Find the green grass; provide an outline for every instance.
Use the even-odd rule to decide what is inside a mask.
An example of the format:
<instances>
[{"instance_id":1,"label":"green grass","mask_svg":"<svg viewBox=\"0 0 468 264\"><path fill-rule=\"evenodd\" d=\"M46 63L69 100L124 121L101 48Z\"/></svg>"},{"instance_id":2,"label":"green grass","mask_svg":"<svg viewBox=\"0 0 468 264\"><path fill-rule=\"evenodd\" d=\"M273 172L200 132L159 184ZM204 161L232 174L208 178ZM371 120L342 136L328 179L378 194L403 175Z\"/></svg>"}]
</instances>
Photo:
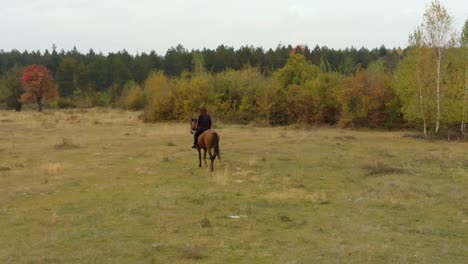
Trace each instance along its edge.
<instances>
[{"instance_id":1,"label":"green grass","mask_svg":"<svg viewBox=\"0 0 468 264\"><path fill-rule=\"evenodd\" d=\"M192 138L188 124L170 123L146 124L137 121L138 113L115 110L90 109L49 112L0 112L0 131L0 263L465 263L468 258L468 143L429 142L403 137L403 133L353 131L333 129L277 128L225 125L217 129L221 137L222 162L216 160L214 173L205 166L199 169L196 151L191 149Z\"/></svg>"}]
</instances>

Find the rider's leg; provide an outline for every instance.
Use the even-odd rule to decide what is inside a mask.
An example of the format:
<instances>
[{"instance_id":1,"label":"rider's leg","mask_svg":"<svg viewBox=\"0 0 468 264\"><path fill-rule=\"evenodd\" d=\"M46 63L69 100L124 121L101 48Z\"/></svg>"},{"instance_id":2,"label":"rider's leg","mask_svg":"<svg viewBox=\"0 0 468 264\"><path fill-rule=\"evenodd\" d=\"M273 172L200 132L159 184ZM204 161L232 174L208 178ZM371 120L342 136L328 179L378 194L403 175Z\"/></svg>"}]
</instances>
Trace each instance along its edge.
<instances>
[{"instance_id":1,"label":"rider's leg","mask_svg":"<svg viewBox=\"0 0 468 264\"><path fill-rule=\"evenodd\" d=\"M192 147L192 148L196 148L197 144L197 142L198 136L203 132L198 130L194 133L194 141Z\"/></svg>"}]
</instances>

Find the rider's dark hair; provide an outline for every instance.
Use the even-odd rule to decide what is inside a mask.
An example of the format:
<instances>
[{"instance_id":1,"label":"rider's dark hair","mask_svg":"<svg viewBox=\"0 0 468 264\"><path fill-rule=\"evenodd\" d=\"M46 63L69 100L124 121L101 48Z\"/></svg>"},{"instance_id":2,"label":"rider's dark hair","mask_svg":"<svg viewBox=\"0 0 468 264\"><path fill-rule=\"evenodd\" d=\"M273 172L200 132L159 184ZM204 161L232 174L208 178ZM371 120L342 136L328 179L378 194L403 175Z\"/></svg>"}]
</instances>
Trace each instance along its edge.
<instances>
[{"instance_id":1,"label":"rider's dark hair","mask_svg":"<svg viewBox=\"0 0 468 264\"><path fill-rule=\"evenodd\" d=\"M207 110L206 106L202 106L200 109L200 114L205 115L207 114Z\"/></svg>"}]
</instances>

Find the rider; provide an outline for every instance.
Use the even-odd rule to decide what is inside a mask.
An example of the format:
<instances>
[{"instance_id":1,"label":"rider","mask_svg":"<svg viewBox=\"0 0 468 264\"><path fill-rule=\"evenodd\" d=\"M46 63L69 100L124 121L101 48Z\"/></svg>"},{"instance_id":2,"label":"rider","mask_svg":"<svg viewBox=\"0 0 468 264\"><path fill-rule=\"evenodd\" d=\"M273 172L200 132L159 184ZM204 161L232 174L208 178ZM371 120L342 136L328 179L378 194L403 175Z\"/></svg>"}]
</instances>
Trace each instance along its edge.
<instances>
[{"instance_id":1,"label":"rider","mask_svg":"<svg viewBox=\"0 0 468 264\"><path fill-rule=\"evenodd\" d=\"M205 106L202 106L200 109L200 114L197 120L197 124L195 128L196 132L194 134L194 142L192 146L192 148L196 148L198 136L202 134L205 131L209 129L211 129L211 120L210 116L207 112L207 110Z\"/></svg>"}]
</instances>

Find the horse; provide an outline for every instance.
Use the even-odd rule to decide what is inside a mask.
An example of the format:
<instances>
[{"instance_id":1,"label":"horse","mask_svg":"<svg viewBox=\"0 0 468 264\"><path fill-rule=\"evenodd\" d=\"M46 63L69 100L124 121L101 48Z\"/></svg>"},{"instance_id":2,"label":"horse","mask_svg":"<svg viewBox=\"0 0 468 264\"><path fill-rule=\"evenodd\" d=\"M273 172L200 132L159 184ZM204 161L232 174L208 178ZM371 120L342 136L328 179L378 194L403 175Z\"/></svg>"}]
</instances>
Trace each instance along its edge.
<instances>
[{"instance_id":1,"label":"horse","mask_svg":"<svg viewBox=\"0 0 468 264\"><path fill-rule=\"evenodd\" d=\"M197 140L197 148L199 160L199 167L203 166L202 165L201 160L201 150L203 149L204 152L203 157L206 166L207 165L206 156L206 152L208 151L210 157L211 163L210 168L212 172L214 168L213 163L216 157L221 160L220 154L219 143L220 138L217 132L212 129L209 129L200 134ZM191 118L191 133L194 133L196 128L197 120L196 118ZM214 149L214 154L212 153L212 149Z\"/></svg>"}]
</instances>

